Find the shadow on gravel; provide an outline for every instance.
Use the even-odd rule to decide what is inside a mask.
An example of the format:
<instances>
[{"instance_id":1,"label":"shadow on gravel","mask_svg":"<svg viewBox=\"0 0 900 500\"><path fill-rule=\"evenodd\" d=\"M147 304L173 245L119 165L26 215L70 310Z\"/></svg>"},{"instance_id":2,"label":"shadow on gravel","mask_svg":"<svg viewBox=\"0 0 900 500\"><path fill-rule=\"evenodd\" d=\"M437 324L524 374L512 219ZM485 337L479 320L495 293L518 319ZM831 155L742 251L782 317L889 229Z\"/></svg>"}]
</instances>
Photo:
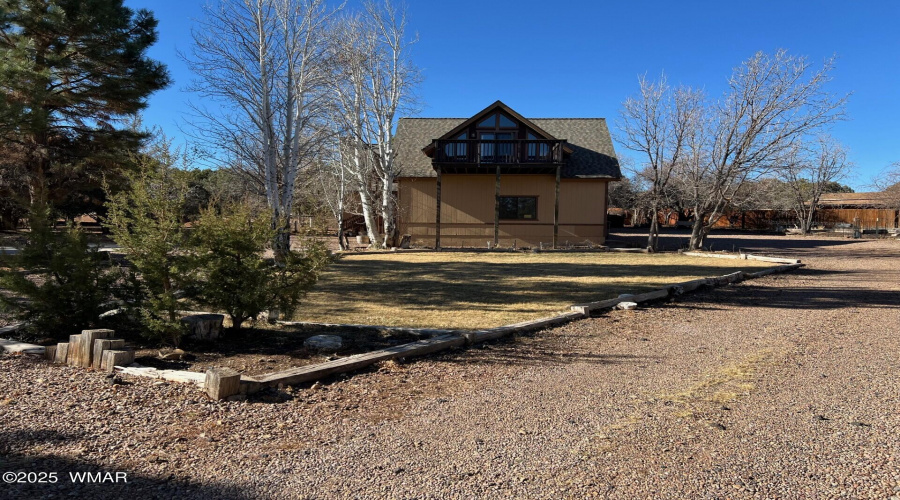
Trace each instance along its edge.
<instances>
[{"instance_id":1,"label":"shadow on gravel","mask_svg":"<svg viewBox=\"0 0 900 500\"><path fill-rule=\"evenodd\" d=\"M852 289L825 287L804 287L800 289L778 289L749 285L745 285L743 290L722 289L714 299L718 303L732 306L765 307L793 309L820 310L858 307L877 308L900 308L900 295L897 291L856 288Z\"/></svg>"},{"instance_id":2,"label":"shadow on gravel","mask_svg":"<svg viewBox=\"0 0 900 500\"><path fill-rule=\"evenodd\" d=\"M78 498L158 498L243 500L254 496L235 487L211 480L202 484L190 480L180 480L167 462L159 462L159 478L135 471L123 466L101 464L89 459L81 460L49 454L32 454L22 450L37 446L70 445L74 442L84 443L89 448L90 436L72 433L66 434L48 430L33 432L11 431L0 432L0 473L56 473L57 481L53 483L10 483L4 474L4 484L0 484L0 498L25 499L73 497ZM92 482L83 476L72 478L69 473L102 473L100 477L104 482ZM117 472L125 472L127 481L114 482ZM146 457L134 456L134 460L146 460ZM26 475L22 481L29 480Z\"/></svg>"},{"instance_id":3,"label":"shadow on gravel","mask_svg":"<svg viewBox=\"0 0 900 500\"><path fill-rule=\"evenodd\" d=\"M529 366L542 366L565 365L576 363L599 364L617 364L633 362L640 362L657 358L649 356L642 356L626 354L603 354L581 350L551 348L547 346L535 345L525 342L506 341L498 344L488 344L465 351L463 355L451 356L435 359L438 362L461 364L495 364Z\"/></svg>"}]
</instances>

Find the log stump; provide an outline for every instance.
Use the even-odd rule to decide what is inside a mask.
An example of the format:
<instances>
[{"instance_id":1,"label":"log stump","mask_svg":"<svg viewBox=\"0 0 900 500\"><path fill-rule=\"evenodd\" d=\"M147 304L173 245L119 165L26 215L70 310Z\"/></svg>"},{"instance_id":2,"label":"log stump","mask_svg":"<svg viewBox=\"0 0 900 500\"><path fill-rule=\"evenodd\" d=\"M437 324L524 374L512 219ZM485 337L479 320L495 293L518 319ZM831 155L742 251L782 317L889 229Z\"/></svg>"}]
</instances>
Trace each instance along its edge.
<instances>
[{"instance_id":1,"label":"log stump","mask_svg":"<svg viewBox=\"0 0 900 500\"><path fill-rule=\"evenodd\" d=\"M221 334L224 318L224 314L216 314L211 313L207 314L192 314L184 317L180 320L187 325L189 330L188 337L200 340L210 340L219 338Z\"/></svg>"}]
</instances>

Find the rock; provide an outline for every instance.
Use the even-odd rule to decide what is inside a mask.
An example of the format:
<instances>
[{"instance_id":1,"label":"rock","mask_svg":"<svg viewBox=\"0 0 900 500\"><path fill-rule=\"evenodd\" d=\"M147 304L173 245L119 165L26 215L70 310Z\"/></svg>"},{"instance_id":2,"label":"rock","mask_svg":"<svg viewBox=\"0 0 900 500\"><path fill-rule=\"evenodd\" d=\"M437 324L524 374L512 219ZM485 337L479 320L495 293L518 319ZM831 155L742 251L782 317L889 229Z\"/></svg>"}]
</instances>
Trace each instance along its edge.
<instances>
[{"instance_id":1,"label":"rock","mask_svg":"<svg viewBox=\"0 0 900 500\"><path fill-rule=\"evenodd\" d=\"M617 304L616 308L622 310L631 310L636 309L636 308L638 304L634 302L624 301Z\"/></svg>"},{"instance_id":2,"label":"rock","mask_svg":"<svg viewBox=\"0 0 900 500\"><path fill-rule=\"evenodd\" d=\"M304 341L304 345L306 348L324 351L335 351L343 347L342 337L334 335L316 335L311 337L310 337Z\"/></svg>"},{"instance_id":3,"label":"rock","mask_svg":"<svg viewBox=\"0 0 900 500\"><path fill-rule=\"evenodd\" d=\"M168 353L159 352L159 358L163 360L181 360L185 357L186 353L181 349L175 349Z\"/></svg>"}]
</instances>

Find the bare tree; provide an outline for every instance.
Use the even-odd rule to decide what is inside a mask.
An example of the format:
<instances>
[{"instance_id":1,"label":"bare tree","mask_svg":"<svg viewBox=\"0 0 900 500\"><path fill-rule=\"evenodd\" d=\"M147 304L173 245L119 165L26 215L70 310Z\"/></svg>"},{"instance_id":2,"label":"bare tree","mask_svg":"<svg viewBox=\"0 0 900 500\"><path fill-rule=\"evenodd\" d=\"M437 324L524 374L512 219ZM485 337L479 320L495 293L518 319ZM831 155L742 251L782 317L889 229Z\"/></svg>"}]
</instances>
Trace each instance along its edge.
<instances>
[{"instance_id":1,"label":"bare tree","mask_svg":"<svg viewBox=\"0 0 900 500\"><path fill-rule=\"evenodd\" d=\"M664 74L657 82L650 82L643 76L639 78L640 91L636 97L630 97L624 102L619 128L621 132L619 139L628 149L641 153L644 158L639 169L635 173L646 181L649 187L646 193L651 215L647 247L654 251L658 245L659 226L658 215L664 204L668 185L675 165L682 161L682 157L685 153L685 142L700 124L702 97L700 93L689 88L681 87L673 90L668 85Z\"/></svg>"},{"instance_id":2,"label":"bare tree","mask_svg":"<svg viewBox=\"0 0 900 500\"><path fill-rule=\"evenodd\" d=\"M880 191L879 197L884 205L888 208L900 211L900 162L895 162L882 171L874 181L874 187ZM900 213L896 216L900 219Z\"/></svg>"},{"instance_id":3,"label":"bare tree","mask_svg":"<svg viewBox=\"0 0 900 500\"><path fill-rule=\"evenodd\" d=\"M689 146L694 152L678 163L678 179L683 185L681 191L688 197L686 205L692 209L694 220L689 248L698 249L732 200L747 182L758 179L783 164L795 144L803 138L842 118L846 97L836 97L824 90L834 61L828 59L819 70L813 70L805 58L790 55L781 49L772 56L759 52L736 69L729 81L729 89L721 101L707 106L704 134Z\"/></svg>"},{"instance_id":4,"label":"bare tree","mask_svg":"<svg viewBox=\"0 0 900 500\"><path fill-rule=\"evenodd\" d=\"M338 175L342 178L350 177L357 188L362 213L370 241L377 242L377 195L379 190L375 189L374 164L370 145L373 140L368 112L369 104L367 73L368 58L375 49L375 40L359 13L347 14L334 25L331 48L335 64L333 68L334 74L330 82L330 88L334 96L332 116L338 139L334 142L337 153L337 161L333 164L342 170Z\"/></svg>"},{"instance_id":5,"label":"bare tree","mask_svg":"<svg viewBox=\"0 0 900 500\"><path fill-rule=\"evenodd\" d=\"M400 167L397 163L393 137L396 121L401 114L411 114L417 108L414 90L420 79L419 72L409 57L410 46L417 40L407 36L406 8L396 6L389 0L379 3L371 0L364 3L362 13L346 16L335 30L333 49L338 66L332 88L337 103L335 116L341 132L345 139L342 143L342 164L356 181L369 237L377 248L396 244L397 230L396 201L393 190ZM376 232L376 217L381 217L381 239Z\"/></svg>"},{"instance_id":6,"label":"bare tree","mask_svg":"<svg viewBox=\"0 0 900 500\"><path fill-rule=\"evenodd\" d=\"M820 136L814 145L807 147L802 144L796 146L788 157L788 162L779 170L791 194L791 209L796 215L803 234L809 233L822 195L827 192L829 185L839 181L847 176L852 165L848 162L845 148L830 137Z\"/></svg>"},{"instance_id":7,"label":"bare tree","mask_svg":"<svg viewBox=\"0 0 900 500\"><path fill-rule=\"evenodd\" d=\"M327 132L323 124L326 79L329 75L325 38L327 21L333 13L323 0L221 0L205 7L205 18L193 32L194 46L191 57L186 58L198 78L191 87L201 95L214 101L219 106L212 110L195 106L198 117L196 135L227 156L265 190L273 227L279 230L273 245L277 255L284 255L290 248L290 221L298 172L313 161Z\"/></svg>"},{"instance_id":8,"label":"bare tree","mask_svg":"<svg viewBox=\"0 0 900 500\"><path fill-rule=\"evenodd\" d=\"M313 173L312 176L318 185L317 193L321 196L320 201L324 203L330 213L337 228L336 235L339 246L343 251L349 249L349 243L347 239L345 224L345 217L351 204L350 195L355 189L347 169L341 166L340 147L340 140L339 136L333 136L333 147L329 149L332 154L322 159Z\"/></svg>"}]
</instances>

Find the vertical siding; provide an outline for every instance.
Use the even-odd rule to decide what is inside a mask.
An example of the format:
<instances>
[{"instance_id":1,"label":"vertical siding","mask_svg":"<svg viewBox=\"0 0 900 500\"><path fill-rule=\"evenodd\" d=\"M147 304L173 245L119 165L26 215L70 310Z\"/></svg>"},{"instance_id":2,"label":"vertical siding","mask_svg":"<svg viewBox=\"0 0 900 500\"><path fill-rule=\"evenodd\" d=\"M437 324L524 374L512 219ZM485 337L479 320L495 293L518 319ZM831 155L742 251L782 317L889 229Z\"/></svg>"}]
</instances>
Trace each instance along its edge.
<instances>
[{"instance_id":1,"label":"vertical siding","mask_svg":"<svg viewBox=\"0 0 900 500\"><path fill-rule=\"evenodd\" d=\"M495 176L491 175L464 175L444 174L442 178L442 245L449 246L486 247L493 237ZM606 180L568 179L560 183L560 216L559 241L561 245L586 243L601 244L605 241L606 203ZM538 200L538 219L533 221L500 221L500 246L533 246L552 244L555 179L553 175L507 175L501 176L501 196L536 196ZM436 182L435 178L403 178L399 180L400 212L400 229L403 234L410 234L414 244L425 246L434 245L434 227Z\"/></svg>"},{"instance_id":2,"label":"vertical siding","mask_svg":"<svg viewBox=\"0 0 900 500\"><path fill-rule=\"evenodd\" d=\"M565 179L561 181L560 194L560 221L572 224L605 224L606 218L606 186L608 181L593 179Z\"/></svg>"}]
</instances>

